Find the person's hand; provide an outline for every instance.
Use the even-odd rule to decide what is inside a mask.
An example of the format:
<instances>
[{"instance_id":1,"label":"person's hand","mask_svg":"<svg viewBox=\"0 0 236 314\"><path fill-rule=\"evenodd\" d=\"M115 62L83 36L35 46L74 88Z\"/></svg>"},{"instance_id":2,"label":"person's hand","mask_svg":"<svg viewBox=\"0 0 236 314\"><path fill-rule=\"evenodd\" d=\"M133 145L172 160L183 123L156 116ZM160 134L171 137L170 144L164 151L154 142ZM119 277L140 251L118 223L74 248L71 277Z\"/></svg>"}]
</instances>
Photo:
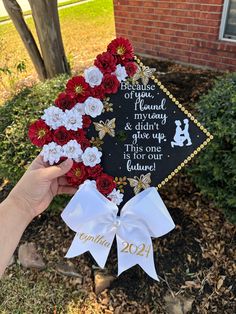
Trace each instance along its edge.
<instances>
[{"instance_id":1,"label":"person's hand","mask_svg":"<svg viewBox=\"0 0 236 314\"><path fill-rule=\"evenodd\" d=\"M19 208L27 212L30 220L40 214L48 207L52 200L54 196L61 194L69 194L71 195L75 193L77 189L68 185L65 175L70 169L72 167L73 161L69 159L65 160L61 164L53 166L49 166L43 162L42 156L38 156L32 163L28 169L9 195L8 198L16 204Z\"/></svg>"}]
</instances>

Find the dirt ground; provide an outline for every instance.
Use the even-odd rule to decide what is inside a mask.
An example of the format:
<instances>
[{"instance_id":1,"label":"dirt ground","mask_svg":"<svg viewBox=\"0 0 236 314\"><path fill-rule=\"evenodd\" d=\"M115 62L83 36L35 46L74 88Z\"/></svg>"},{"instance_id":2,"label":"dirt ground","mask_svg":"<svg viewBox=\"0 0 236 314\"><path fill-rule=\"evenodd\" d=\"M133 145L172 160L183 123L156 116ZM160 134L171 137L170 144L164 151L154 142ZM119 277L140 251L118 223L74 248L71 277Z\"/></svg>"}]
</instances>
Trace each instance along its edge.
<instances>
[{"instance_id":1,"label":"dirt ground","mask_svg":"<svg viewBox=\"0 0 236 314\"><path fill-rule=\"evenodd\" d=\"M72 260L82 277L81 283L75 283L74 279L60 275L54 271L55 266L63 257L74 235L72 231L67 228L58 215L47 212L33 222L26 231L21 242L29 241L37 244L38 248L47 264L46 270L39 271L31 270L20 270L21 274L29 278L32 283L36 283L42 277L50 282L62 284L67 291L67 296L64 300L66 305L67 300L73 298L76 303L77 293L83 293L83 301L79 303L77 311L72 313L117 313L144 313L177 314L182 313L235 314L236 268L234 263L235 251L235 226L226 221L222 213L209 201L205 200L191 182L189 177L182 171L159 191L170 212L176 225L175 229L167 235L153 241L154 247L156 268L161 280L159 283L151 279L139 268L135 267L127 271L112 282L111 286L99 295L94 294L94 275L97 270L95 262L88 253ZM192 112L194 112L194 104L202 93L206 93L218 73L206 70L195 69L166 62L158 62L154 60L144 60L145 64L156 67L159 74L159 78L175 97ZM116 275L117 262L114 248L108 260L105 273ZM7 270L6 277L14 277L20 266L14 264ZM41 313L59 313L56 299L52 305L53 312L46 310ZM5 190L1 194L4 198Z\"/></svg>"}]
</instances>

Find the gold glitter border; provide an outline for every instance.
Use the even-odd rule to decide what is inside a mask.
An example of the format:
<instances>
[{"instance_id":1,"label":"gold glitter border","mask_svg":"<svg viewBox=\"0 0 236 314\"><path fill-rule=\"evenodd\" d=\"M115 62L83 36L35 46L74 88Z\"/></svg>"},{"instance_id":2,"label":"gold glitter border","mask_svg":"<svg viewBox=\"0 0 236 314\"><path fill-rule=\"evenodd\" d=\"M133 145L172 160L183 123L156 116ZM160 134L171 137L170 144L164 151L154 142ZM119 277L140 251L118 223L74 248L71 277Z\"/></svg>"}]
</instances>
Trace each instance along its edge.
<instances>
[{"instance_id":1,"label":"gold glitter border","mask_svg":"<svg viewBox=\"0 0 236 314\"><path fill-rule=\"evenodd\" d=\"M157 78L153 75L151 78L154 82L175 104L184 114L186 114L189 119L196 124L198 128L204 132L206 134L207 138L201 145L197 147L198 148L180 164L177 168L172 171L170 175L169 175L155 188L159 189L162 187L178 173L182 168L186 166L188 162L192 160L206 145L213 139L213 137L207 130L183 105L182 106L179 102ZM142 69L145 69L146 67L142 62L136 55L134 58L135 60Z\"/></svg>"}]
</instances>

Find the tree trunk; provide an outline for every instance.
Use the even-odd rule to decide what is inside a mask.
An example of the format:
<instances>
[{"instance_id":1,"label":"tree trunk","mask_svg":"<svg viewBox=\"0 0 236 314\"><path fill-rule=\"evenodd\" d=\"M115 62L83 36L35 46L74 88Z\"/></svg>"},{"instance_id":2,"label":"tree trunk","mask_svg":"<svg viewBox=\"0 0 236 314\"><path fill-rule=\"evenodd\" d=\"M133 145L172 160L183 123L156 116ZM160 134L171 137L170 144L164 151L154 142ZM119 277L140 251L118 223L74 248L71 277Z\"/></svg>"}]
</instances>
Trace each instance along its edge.
<instances>
[{"instance_id":1,"label":"tree trunk","mask_svg":"<svg viewBox=\"0 0 236 314\"><path fill-rule=\"evenodd\" d=\"M16 0L3 0L3 3L18 32L25 46L34 65L40 80L43 80L47 78L47 76L45 66L35 41L31 32L24 20L23 16L22 11Z\"/></svg>"},{"instance_id":2,"label":"tree trunk","mask_svg":"<svg viewBox=\"0 0 236 314\"><path fill-rule=\"evenodd\" d=\"M29 0L36 29L46 70L48 78L51 78L58 74L63 73L70 73L69 65L66 59L61 33L58 12L57 4L57 0Z\"/></svg>"}]
</instances>

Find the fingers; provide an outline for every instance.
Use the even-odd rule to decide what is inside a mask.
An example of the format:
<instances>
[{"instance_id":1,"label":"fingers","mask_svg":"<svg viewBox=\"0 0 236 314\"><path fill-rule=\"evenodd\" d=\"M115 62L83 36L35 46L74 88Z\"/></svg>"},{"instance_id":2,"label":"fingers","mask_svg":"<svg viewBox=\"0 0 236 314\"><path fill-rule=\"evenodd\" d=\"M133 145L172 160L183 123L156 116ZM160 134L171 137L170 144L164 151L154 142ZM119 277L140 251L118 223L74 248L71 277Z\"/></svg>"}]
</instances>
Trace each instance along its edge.
<instances>
[{"instance_id":1,"label":"fingers","mask_svg":"<svg viewBox=\"0 0 236 314\"><path fill-rule=\"evenodd\" d=\"M46 163L44 163L43 158L40 154L33 160L33 161L29 167L28 169L33 170L39 169L43 167L46 167Z\"/></svg>"},{"instance_id":2,"label":"fingers","mask_svg":"<svg viewBox=\"0 0 236 314\"><path fill-rule=\"evenodd\" d=\"M44 169L43 169L45 176L48 180L51 180L62 176L66 174L71 168L73 164L73 162L71 159L67 159L60 164L55 166L51 166Z\"/></svg>"},{"instance_id":3,"label":"fingers","mask_svg":"<svg viewBox=\"0 0 236 314\"><path fill-rule=\"evenodd\" d=\"M70 186L59 186L58 189L57 193L58 195L63 194L67 194L72 195L76 193L77 190L78 189Z\"/></svg>"},{"instance_id":4,"label":"fingers","mask_svg":"<svg viewBox=\"0 0 236 314\"><path fill-rule=\"evenodd\" d=\"M63 177L59 177L57 183L58 181L58 185L63 185L61 186L68 185L69 185L66 177L64 175Z\"/></svg>"}]
</instances>

